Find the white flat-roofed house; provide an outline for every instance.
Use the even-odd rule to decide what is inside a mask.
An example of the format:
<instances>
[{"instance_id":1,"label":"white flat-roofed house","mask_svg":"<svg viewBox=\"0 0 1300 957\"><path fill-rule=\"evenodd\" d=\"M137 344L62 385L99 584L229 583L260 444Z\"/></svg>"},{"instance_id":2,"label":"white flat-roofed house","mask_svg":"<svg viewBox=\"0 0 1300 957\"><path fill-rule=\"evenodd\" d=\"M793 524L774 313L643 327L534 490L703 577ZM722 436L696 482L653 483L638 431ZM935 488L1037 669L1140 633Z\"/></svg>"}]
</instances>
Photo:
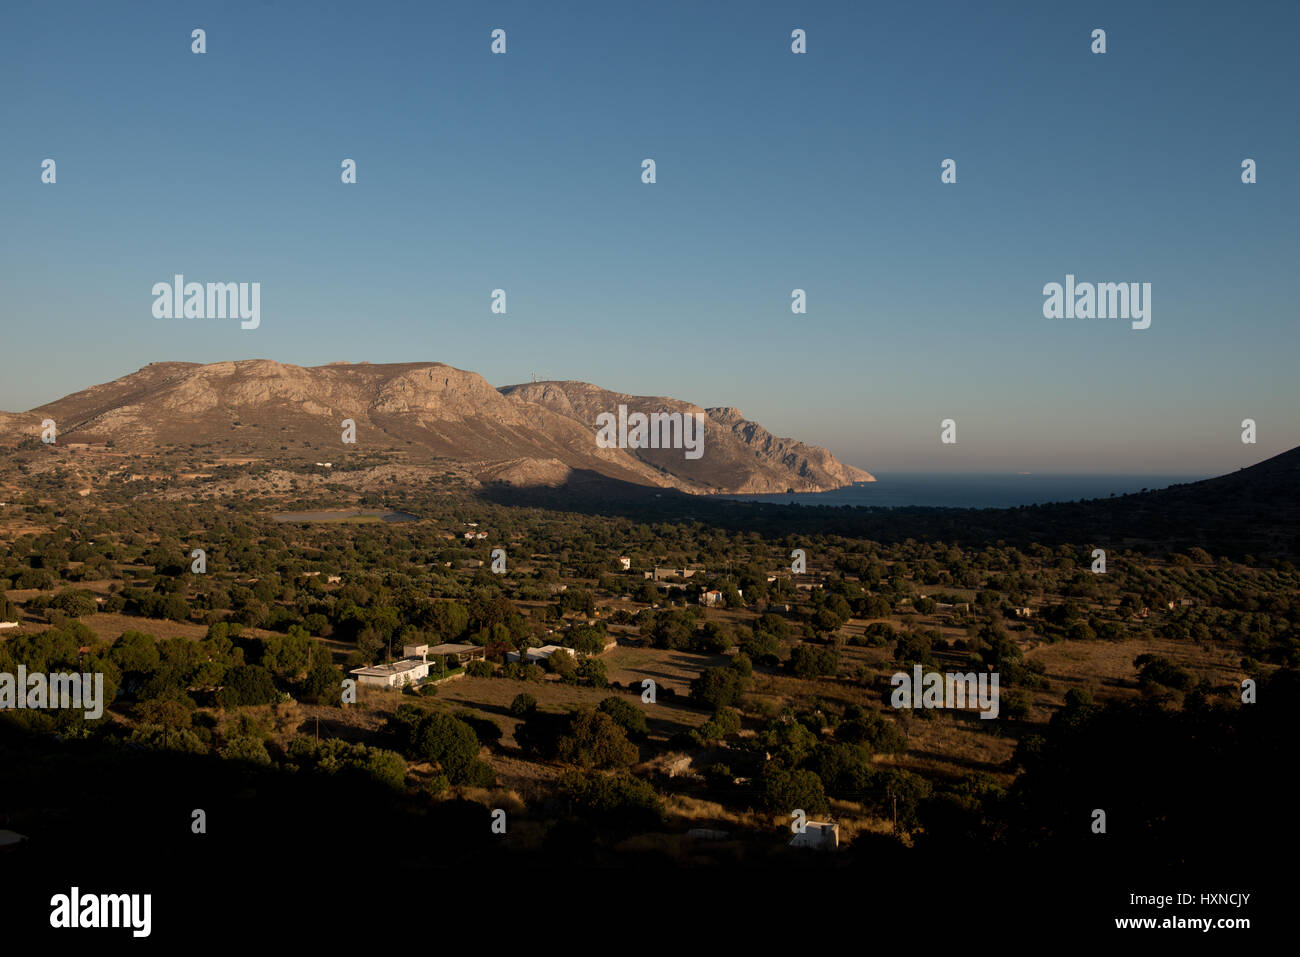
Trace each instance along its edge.
<instances>
[{"instance_id":1,"label":"white flat-roofed house","mask_svg":"<svg viewBox=\"0 0 1300 957\"><path fill-rule=\"evenodd\" d=\"M575 649L550 644L541 647L526 649L522 657L518 652L508 652L506 658L508 662L518 662L523 658L528 664L540 664L544 662L557 652L566 652L576 660L576 653Z\"/></svg>"},{"instance_id":2,"label":"white flat-roofed house","mask_svg":"<svg viewBox=\"0 0 1300 957\"><path fill-rule=\"evenodd\" d=\"M428 662L422 658L405 658L396 662L353 669L350 673L354 676L359 684L394 688L401 687L422 680L428 676L429 668Z\"/></svg>"},{"instance_id":3,"label":"white flat-roofed house","mask_svg":"<svg viewBox=\"0 0 1300 957\"><path fill-rule=\"evenodd\" d=\"M789 843L790 847L800 847L824 850L832 850L838 848L838 824L833 822L819 822L810 820L806 822L804 829L801 833L795 833Z\"/></svg>"}]
</instances>

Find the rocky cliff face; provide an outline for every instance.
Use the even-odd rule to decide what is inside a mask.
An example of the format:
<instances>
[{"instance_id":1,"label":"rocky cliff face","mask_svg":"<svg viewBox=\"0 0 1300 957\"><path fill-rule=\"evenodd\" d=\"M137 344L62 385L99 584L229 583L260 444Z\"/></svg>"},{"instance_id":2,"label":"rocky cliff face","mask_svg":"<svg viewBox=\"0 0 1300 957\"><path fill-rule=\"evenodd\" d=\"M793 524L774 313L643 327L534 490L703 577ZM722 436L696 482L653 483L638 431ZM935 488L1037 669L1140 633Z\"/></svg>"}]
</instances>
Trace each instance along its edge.
<instances>
[{"instance_id":1,"label":"rocky cliff face","mask_svg":"<svg viewBox=\"0 0 1300 957\"><path fill-rule=\"evenodd\" d=\"M13 445L25 437L38 437L42 419L55 419L59 443L111 442L123 452L146 452L162 446L211 445L256 457L282 453L285 447L333 458L354 452L400 450L409 462L448 458L471 466L483 479L523 484L563 484L576 473L689 492L772 492L820 490L872 479L867 473L836 461L827 450L774 436L731 409L704 410L679 400L626 396L582 383L534 383L497 390L479 375L440 363L336 364L308 368L261 360L207 364L156 362L128 376L89 388L24 414L0 414L0 445ZM680 449L599 448L594 417L601 411L616 411L619 404L646 411L704 412L707 420L702 456L687 460ZM355 422L356 445L342 443L343 420Z\"/></svg>"},{"instance_id":2,"label":"rocky cliff face","mask_svg":"<svg viewBox=\"0 0 1300 957\"><path fill-rule=\"evenodd\" d=\"M617 413L619 406L648 415L657 412L705 415L703 453L697 460L685 457L680 449L632 449L630 454L653 467L687 479L710 491L751 494L821 491L875 480L868 472L839 462L824 448L773 435L757 423L745 419L737 409L726 407L705 409L677 399L621 394L582 382L538 382L506 387L500 390L509 397L550 409L594 430L600 413Z\"/></svg>"}]
</instances>

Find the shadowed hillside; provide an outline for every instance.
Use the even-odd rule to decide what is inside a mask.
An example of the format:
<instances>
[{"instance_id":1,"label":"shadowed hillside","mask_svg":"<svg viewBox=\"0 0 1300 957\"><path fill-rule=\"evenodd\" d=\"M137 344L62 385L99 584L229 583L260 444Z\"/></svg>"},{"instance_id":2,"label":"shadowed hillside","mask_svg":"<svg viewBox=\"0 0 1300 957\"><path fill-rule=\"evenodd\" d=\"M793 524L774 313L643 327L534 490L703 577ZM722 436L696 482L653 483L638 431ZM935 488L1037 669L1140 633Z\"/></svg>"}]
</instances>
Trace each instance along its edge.
<instances>
[{"instance_id":1,"label":"shadowed hillside","mask_svg":"<svg viewBox=\"0 0 1300 957\"><path fill-rule=\"evenodd\" d=\"M1300 447L1222 477L1110 498L999 509L821 506L774 504L724 500L704 500L667 493L633 494L623 485L623 494L600 502L599 511L614 510L640 521L694 519L711 525L773 537L819 534L867 537L884 543L914 539L980 546L1003 542L1016 546L1093 543L1167 553L1197 546L1219 553L1289 558L1300 556L1300 507L1295 490L1300 474ZM501 504L537 506L587 512L597 508L578 486L548 488L487 487L479 494Z\"/></svg>"}]
</instances>

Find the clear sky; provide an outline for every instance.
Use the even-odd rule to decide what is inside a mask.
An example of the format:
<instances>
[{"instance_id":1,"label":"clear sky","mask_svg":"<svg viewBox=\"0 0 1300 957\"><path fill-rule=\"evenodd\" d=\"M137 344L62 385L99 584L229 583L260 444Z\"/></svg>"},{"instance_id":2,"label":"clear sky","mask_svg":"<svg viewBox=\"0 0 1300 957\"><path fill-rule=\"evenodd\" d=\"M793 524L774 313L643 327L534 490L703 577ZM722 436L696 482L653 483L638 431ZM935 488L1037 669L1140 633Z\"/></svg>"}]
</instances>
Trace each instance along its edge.
<instances>
[{"instance_id":1,"label":"clear sky","mask_svg":"<svg viewBox=\"0 0 1300 957\"><path fill-rule=\"evenodd\" d=\"M581 3L41 3L7 0L0 8L0 408L17 412L160 360L445 361L505 386L537 375L738 408L774 432L818 443L865 469L1219 474L1300 444L1298 260L1300 3L1263 3ZM178 272L195 281L260 281L261 324L153 319L151 287ZM1082 281L1152 283L1151 328L1134 331L1125 320L1045 320L1042 287L1070 273ZM940 419L957 419L957 445L939 443ZM1259 444L1242 445L1240 421L1258 420ZM490 291L506 289L507 315L490 314ZM490 32L507 30L507 54L490 54ZM790 313L793 288L807 290L807 315ZM807 30L807 54L790 52L792 29ZM357 184L340 183L342 159L357 161ZM957 183L939 182L943 159L957 160ZM206 29L207 53L191 54L192 29ZM1090 52L1092 29L1106 29L1107 53ZM1257 184L1240 182L1245 157L1258 162ZM43 159L57 160L57 183L41 183ZM657 183L641 183L641 161L656 160Z\"/></svg>"}]
</instances>

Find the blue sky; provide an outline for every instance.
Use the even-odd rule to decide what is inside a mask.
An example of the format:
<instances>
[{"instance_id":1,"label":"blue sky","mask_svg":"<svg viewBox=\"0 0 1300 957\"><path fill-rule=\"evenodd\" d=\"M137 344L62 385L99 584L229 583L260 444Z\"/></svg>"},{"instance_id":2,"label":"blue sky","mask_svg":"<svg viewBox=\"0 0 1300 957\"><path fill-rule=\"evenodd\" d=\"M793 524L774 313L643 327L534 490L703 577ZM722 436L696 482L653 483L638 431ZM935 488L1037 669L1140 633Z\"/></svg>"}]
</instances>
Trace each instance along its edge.
<instances>
[{"instance_id":1,"label":"blue sky","mask_svg":"<svg viewBox=\"0 0 1300 957\"><path fill-rule=\"evenodd\" d=\"M7 3L0 16L0 409L23 410L154 362L269 358L292 363L435 360L476 371L498 386L543 375L739 408L774 432L825 445L845 461L879 471L1045 471L1218 474L1300 445L1296 264L1300 4L1208 4L510 3ZM261 281L262 325L153 319L151 287L178 272L195 281ZM1044 283L1083 280L1152 283L1152 325L1042 318ZM958 444L940 445L939 421L957 419ZM507 290L508 315L490 314L491 289ZM1259 444L1241 444L1240 421L1257 419ZM508 53L490 55L490 31L507 30ZM794 287L808 290L808 314L790 313ZM793 28L807 30L808 54L789 52ZM957 184L940 183L940 161L957 160ZM1244 157L1257 160L1258 184L1240 183ZM207 54L189 52L194 27L207 30ZM342 159L357 160L357 184L340 183ZM1107 30L1107 54L1090 53L1090 32ZM658 183L640 183L644 157L656 159ZM57 184L40 183L44 158L57 160Z\"/></svg>"}]
</instances>

